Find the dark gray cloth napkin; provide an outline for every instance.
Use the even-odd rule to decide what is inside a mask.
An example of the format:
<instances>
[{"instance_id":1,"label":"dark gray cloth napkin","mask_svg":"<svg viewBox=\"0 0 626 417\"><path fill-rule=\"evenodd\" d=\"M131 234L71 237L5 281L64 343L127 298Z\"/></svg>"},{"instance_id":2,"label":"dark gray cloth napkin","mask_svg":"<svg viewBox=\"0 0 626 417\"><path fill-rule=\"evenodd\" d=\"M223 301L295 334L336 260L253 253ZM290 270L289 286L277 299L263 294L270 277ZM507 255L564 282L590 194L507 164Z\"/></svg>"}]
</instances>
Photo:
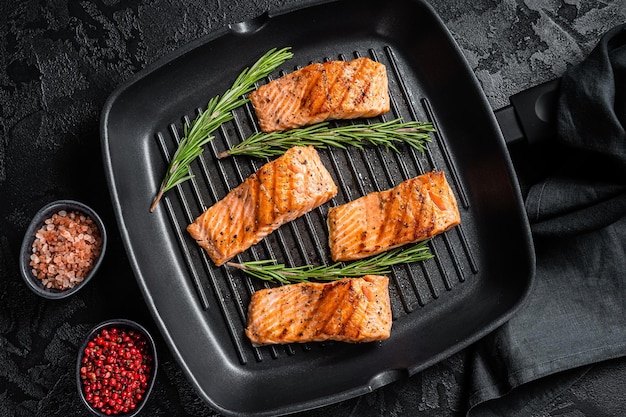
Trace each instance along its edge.
<instances>
[{"instance_id":1,"label":"dark gray cloth napkin","mask_svg":"<svg viewBox=\"0 0 626 417\"><path fill-rule=\"evenodd\" d=\"M569 69L562 77L558 107L557 136L551 148L551 160L546 176L531 185L525 198L526 209L531 225L537 260L535 284L527 301L511 320L474 346L472 366L472 388L469 400L469 416L528 416L559 394L561 389L574 381L587 370L584 366L626 354L626 26L622 24L606 33L592 52L582 63Z\"/></svg>"}]
</instances>

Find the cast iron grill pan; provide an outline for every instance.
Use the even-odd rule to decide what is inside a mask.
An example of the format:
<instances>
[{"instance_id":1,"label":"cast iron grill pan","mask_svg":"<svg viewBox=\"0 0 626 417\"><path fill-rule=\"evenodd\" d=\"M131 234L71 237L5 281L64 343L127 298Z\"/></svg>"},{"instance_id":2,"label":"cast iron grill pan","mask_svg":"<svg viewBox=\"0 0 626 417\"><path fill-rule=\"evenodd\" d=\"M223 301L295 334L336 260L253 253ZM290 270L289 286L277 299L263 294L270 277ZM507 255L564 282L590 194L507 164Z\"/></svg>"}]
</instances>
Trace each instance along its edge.
<instances>
[{"instance_id":1,"label":"cast iron grill pan","mask_svg":"<svg viewBox=\"0 0 626 417\"><path fill-rule=\"evenodd\" d=\"M166 341L200 396L219 412L230 415L278 415L320 406L359 395L416 372L463 348L507 320L524 298L532 280L534 261L528 226L506 150L492 114L476 82L446 30L428 6L407 0L380 4L374 1L330 3L254 19L192 44L141 73L114 92L105 107L102 120L103 151L114 208L126 248L140 287ZM195 218L268 161L244 156L218 160L216 156L259 129L250 104L236 110L234 120L222 126L192 167L195 178L169 192L152 215L148 210L171 155L180 141L184 124L190 123L212 97L228 88L238 73L271 47L292 46L295 57L264 82L313 62L366 56L387 65L392 111L367 123L398 118L433 122L438 129L424 154L402 146L400 154L380 148L319 150L320 156L340 189L334 200L283 226L234 261L273 259L291 266L329 264L326 219L328 207L345 203L373 191L388 189L406 179L434 169L444 170L459 202L462 224L431 241L430 248L435 258L422 263L394 267L389 279L394 321L391 338L383 342L357 345L334 342L253 347L243 332L251 293L269 285L233 269L216 266L184 230ZM338 125L362 121L332 122Z\"/></svg>"},{"instance_id":2,"label":"cast iron grill pan","mask_svg":"<svg viewBox=\"0 0 626 417\"><path fill-rule=\"evenodd\" d=\"M442 160L453 184L458 176L443 140L439 137L435 142L441 152L433 152L430 147L423 156L411 148L403 148L402 155L374 147L361 151L352 149L346 150L320 151L325 164L332 172L341 193L329 205L342 204L370 192L385 190L404 180L429 170L438 169L436 161ZM230 128L221 127L217 140L211 142L210 154L199 160L195 178L191 180L189 187L177 187L180 206L176 210L171 199L166 204L168 216L175 230L182 230L207 208L219 200L267 161L240 157L219 161L216 155L249 136L252 128L258 131L252 109L250 105L241 111L235 111L236 117ZM392 276L396 281L394 317L401 317L452 289L456 282L464 282L466 274L476 274L478 269L462 225L433 242L430 247L436 258L423 264L397 267ZM177 237L198 294L199 301L204 309L209 307L209 289L204 284L203 275L209 276L210 290L221 295L227 294L236 300L237 317L224 314L242 364L248 363L247 342L241 331L245 326L247 306L252 293L262 287L269 287L232 269L215 267L203 250L182 232ZM327 254L328 233L326 225L327 207L323 206L280 229L270 238L253 247L250 252L239 256L240 260L276 259L290 265L332 263ZM393 71L391 77L398 82L398 91L391 96L400 97L409 107L401 109L396 99L392 100L392 116L432 121L427 100L421 99L425 112L414 106L400 76ZM156 137L164 155L164 163L170 160L170 148L175 149L181 139L182 127L172 123L166 132L157 132ZM384 47L387 68L397 70L398 64L390 47ZM469 208L464 188L457 187L457 191L462 209ZM366 55L380 62L379 54L371 48ZM262 349L253 349L255 360L263 360ZM270 347L272 358L279 358L278 349ZM222 301L219 308L225 312L229 309ZM353 51L352 57L364 56L358 51ZM295 354L296 350L288 345L288 353ZM377 120L384 121L390 119L388 114ZM237 281L243 281L239 287L232 284ZM189 118L185 117L183 123L190 123ZM343 53L337 59L347 59ZM324 56L320 61L332 59Z\"/></svg>"}]
</instances>

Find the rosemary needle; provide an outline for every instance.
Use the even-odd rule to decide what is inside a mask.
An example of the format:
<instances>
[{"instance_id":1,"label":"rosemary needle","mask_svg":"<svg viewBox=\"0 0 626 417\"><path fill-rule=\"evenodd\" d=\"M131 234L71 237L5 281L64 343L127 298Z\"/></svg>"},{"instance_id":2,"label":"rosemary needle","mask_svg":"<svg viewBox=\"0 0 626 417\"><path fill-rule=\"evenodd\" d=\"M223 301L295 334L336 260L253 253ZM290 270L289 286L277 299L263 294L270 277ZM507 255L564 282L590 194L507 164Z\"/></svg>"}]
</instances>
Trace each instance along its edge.
<instances>
[{"instance_id":1,"label":"rosemary needle","mask_svg":"<svg viewBox=\"0 0 626 417\"><path fill-rule=\"evenodd\" d=\"M370 274L381 275L391 272L390 267L394 265L423 261L433 257L428 248L428 240L418 243L407 249L397 248L366 259L352 262L347 264L337 263L327 266L313 266L309 265L296 267L287 267L283 264L279 264L274 260L265 260L244 262L240 263L229 262L225 265L239 269L249 275L265 281L284 284L307 282L311 280L322 281L332 281L347 277L357 277Z\"/></svg>"},{"instance_id":2,"label":"rosemary needle","mask_svg":"<svg viewBox=\"0 0 626 417\"><path fill-rule=\"evenodd\" d=\"M190 171L190 165L203 151L203 146L214 138L211 134L222 124L233 119L232 110L248 102L248 98L243 96L255 88L255 83L269 75L284 62L293 56L288 47L278 50L274 48L265 53L261 58L249 68L245 68L239 75L230 88L221 96L215 96L208 103L206 110L193 121L190 126L184 125L184 136L169 164L164 178L149 211L153 212L164 193L179 184L193 177Z\"/></svg>"},{"instance_id":3,"label":"rosemary needle","mask_svg":"<svg viewBox=\"0 0 626 417\"><path fill-rule=\"evenodd\" d=\"M421 152L425 150L425 143L430 142L429 132L434 132L433 123L413 121L404 122L399 118L390 121L370 124L359 124L331 127L325 122L302 128L298 128L286 131L266 133L262 132L255 133L229 150L219 154L217 158L223 158L230 155L244 155L262 158L279 155L295 145L321 147L335 147L344 148L352 146L362 149L365 142L375 146L383 146L387 150L398 151L396 144L404 143Z\"/></svg>"}]
</instances>

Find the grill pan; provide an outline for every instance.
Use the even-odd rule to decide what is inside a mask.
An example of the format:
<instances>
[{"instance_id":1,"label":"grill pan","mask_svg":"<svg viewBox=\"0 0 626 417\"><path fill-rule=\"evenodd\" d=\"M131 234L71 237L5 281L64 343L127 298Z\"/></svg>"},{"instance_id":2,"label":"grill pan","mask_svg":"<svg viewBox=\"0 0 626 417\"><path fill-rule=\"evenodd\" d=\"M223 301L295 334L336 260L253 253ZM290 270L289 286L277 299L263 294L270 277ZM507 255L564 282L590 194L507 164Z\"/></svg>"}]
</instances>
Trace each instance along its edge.
<instances>
[{"instance_id":1,"label":"grill pan","mask_svg":"<svg viewBox=\"0 0 626 417\"><path fill-rule=\"evenodd\" d=\"M281 415L318 407L364 394L398 379L410 376L471 344L509 319L526 297L534 276L534 253L528 223L507 148L486 98L450 34L428 4L419 1L347 0L260 16L200 39L137 74L112 94L103 109L101 124L102 147L108 183L120 233L142 293L167 344L197 392L212 408L225 415ZM148 211L169 160L181 138L183 126L198 114L210 98L225 91L243 68L250 65L271 47L291 46L295 55L272 78L313 62L367 56L387 65L392 110L374 121L398 118L433 122L437 130L424 155L404 147L399 154L378 149L320 150L321 158L338 185L338 195L329 203L284 226L235 260L276 259L291 266L330 263L325 222L328 207L344 203L367 193L393 187L401 181L433 169L444 170L459 202L462 224L431 241L430 246L435 258L422 263L395 267L390 277L393 323L391 338L379 343L358 344L332 343L253 347L243 333L251 293L268 285L227 267L216 268L184 229L192 220L267 161L243 157L218 160L216 156L258 129L250 105L235 110L235 119L221 127L200 158L191 165L195 178L168 192L153 214Z\"/></svg>"}]
</instances>

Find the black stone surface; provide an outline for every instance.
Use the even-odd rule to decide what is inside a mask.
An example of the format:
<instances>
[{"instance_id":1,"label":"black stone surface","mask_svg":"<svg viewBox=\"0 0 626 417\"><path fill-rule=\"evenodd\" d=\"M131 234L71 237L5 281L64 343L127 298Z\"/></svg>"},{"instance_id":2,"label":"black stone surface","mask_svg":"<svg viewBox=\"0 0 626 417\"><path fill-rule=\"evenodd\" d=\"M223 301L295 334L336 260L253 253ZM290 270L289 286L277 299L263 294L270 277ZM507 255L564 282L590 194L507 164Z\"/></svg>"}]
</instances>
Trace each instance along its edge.
<instances>
[{"instance_id":1,"label":"black stone surface","mask_svg":"<svg viewBox=\"0 0 626 417\"><path fill-rule=\"evenodd\" d=\"M137 320L153 331L159 345L160 367L154 390L142 416L217 416L197 396L162 341L144 303L127 260L115 222L104 177L100 153L99 113L109 93L133 74L186 43L232 23L252 18L268 10L305 5L312 1L140 0L120 1L26 0L0 3L0 416L88 416L77 396L74 379L76 351L85 333L95 324L109 318L121 317ZM567 67L581 62L606 30L626 21L624 1L560 0L491 1L433 0L430 5L438 12L460 46L494 110L504 106L512 94L561 75ZM108 253L99 275L77 295L62 301L43 300L30 292L19 275L17 260L22 237L32 215L46 202L63 198L77 199L97 209L110 229ZM465 416L470 347L413 377L391 384L365 396L299 414L303 416ZM616 359L539 381L548 387L561 389L556 397L536 397L539 405L533 417L626 416L626 359Z\"/></svg>"}]
</instances>

